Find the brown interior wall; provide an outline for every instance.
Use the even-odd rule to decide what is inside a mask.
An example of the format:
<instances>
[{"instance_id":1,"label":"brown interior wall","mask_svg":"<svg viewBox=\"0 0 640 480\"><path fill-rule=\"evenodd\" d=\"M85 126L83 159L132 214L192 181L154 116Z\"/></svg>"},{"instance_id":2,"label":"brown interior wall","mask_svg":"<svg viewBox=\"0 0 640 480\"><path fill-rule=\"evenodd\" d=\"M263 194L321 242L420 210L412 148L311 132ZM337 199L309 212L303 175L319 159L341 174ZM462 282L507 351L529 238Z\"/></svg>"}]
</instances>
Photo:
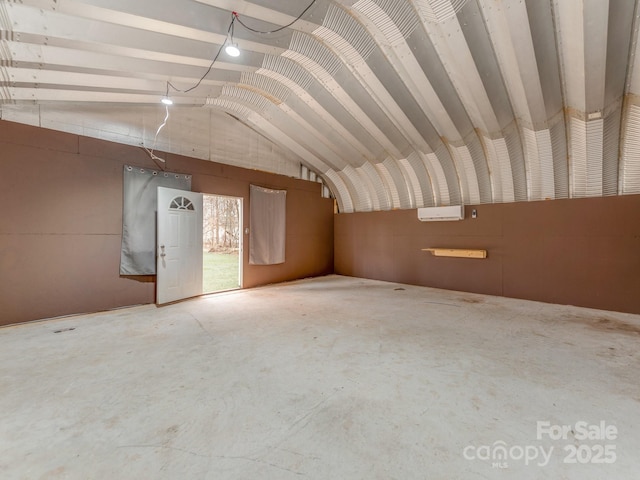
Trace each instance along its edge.
<instances>
[{"instance_id":1,"label":"brown interior wall","mask_svg":"<svg viewBox=\"0 0 640 480\"><path fill-rule=\"evenodd\" d=\"M419 222L416 210L345 214L335 216L335 272L339 274L448 289L635 313L640 313L640 195L472 206L465 207L465 220L450 222ZM484 249L488 251L488 259L468 259L435 257L420 249L430 247ZM478 211L478 219L470 218L473 207Z\"/></svg>"},{"instance_id":2,"label":"brown interior wall","mask_svg":"<svg viewBox=\"0 0 640 480\"><path fill-rule=\"evenodd\" d=\"M123 168L125 164L156 169L160 169L142 149L0 120L0 204L2 208L0 227L0 325L75 313L99 311L129 305L153 303L155 299L155 277L125 277L118 275L122 226L122 198ZM166 171L193 174L192 190L196 191L242 197L244 202L244 227L249 225L249 187L250 183L287 190L287 226L286 263L274 266L254 266L248 264L248 234L244 239L244 288L333 272L333 200L321 198L320 184L262 172L234 167L172 154L164 154Z\"/></svg>"}]
</instances>

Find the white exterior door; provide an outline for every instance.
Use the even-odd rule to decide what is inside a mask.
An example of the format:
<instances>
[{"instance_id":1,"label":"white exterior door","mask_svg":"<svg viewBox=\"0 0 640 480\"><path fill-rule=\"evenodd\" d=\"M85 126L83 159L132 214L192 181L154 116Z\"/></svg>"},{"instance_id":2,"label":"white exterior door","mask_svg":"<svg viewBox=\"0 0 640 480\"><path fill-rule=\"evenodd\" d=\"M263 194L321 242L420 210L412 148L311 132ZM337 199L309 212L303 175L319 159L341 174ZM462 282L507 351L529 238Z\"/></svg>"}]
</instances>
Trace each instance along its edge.
<instances>
[{"instance_id":1,"label":"white exterior door","mask_svg":"<svg viewBox=\"0 0 640 480\"><path fill-rule=\"evenodd\" d=\"M163 187L158 187L157 222L157 256L156 299L157 304L162 304L202 294L203 229L202 212L203 199L202 194Z\"/></svg>"}]
</instances>

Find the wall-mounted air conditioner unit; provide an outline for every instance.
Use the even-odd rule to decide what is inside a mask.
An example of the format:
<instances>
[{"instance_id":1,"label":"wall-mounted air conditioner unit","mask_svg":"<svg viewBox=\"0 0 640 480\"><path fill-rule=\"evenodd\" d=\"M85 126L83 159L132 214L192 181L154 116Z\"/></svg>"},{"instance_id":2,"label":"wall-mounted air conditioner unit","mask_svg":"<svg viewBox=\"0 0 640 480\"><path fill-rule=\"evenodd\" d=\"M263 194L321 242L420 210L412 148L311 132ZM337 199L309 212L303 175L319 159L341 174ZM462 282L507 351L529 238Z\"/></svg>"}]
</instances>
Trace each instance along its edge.
<instances>
[{"instance_id":1,"label":"wall-mounted air conditioner unit","mask_svg":"<svg viewBox=\"0 0 640 480\"><path fill-rule=\"evenodd\" d=\"M464 205L457 205L455 206L431 207L419 208L417 209L418 219L421 221L445 221L462 220L464 217Z\"/></svg>"}]
</instances>

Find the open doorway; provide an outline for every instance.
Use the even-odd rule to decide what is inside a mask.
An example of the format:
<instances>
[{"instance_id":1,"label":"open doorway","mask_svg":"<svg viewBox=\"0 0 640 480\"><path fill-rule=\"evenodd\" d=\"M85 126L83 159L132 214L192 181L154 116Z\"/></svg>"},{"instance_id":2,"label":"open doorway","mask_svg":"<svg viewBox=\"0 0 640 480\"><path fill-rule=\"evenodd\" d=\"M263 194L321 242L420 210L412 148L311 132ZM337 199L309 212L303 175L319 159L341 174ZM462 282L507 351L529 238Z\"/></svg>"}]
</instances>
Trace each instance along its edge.
<instances>
[{"instance_id":1,"label":"open doorway","mask_svg":"<svg viewBox=\"0 0 640 480\"><path fill-rule=\"evenodd\" d=\"M241 288L242 284L242 199L234 197L204 194L203 199L203 293L209 293Z\"/></svg>"}]
</instances>

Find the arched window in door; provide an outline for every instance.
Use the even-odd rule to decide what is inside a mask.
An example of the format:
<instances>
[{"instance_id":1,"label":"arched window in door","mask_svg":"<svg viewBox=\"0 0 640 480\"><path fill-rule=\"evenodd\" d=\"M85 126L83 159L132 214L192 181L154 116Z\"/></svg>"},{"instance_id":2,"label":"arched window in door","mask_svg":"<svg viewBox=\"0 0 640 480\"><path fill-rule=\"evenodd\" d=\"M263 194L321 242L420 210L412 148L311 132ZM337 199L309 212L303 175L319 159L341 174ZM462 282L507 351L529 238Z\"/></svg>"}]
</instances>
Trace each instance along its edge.
<instances>
[{"instance_id":1,"label":"arched window in door","mask_svg":"<svg viewBox=\"0 0 640 480\"><path fill-rule=\"evenodd\" d=\"M187 210L194 211L194 207L191 201L184 197L177 197L172 200L170 204L169 209L176 210Z\"/></svg>"}]
</instances>

